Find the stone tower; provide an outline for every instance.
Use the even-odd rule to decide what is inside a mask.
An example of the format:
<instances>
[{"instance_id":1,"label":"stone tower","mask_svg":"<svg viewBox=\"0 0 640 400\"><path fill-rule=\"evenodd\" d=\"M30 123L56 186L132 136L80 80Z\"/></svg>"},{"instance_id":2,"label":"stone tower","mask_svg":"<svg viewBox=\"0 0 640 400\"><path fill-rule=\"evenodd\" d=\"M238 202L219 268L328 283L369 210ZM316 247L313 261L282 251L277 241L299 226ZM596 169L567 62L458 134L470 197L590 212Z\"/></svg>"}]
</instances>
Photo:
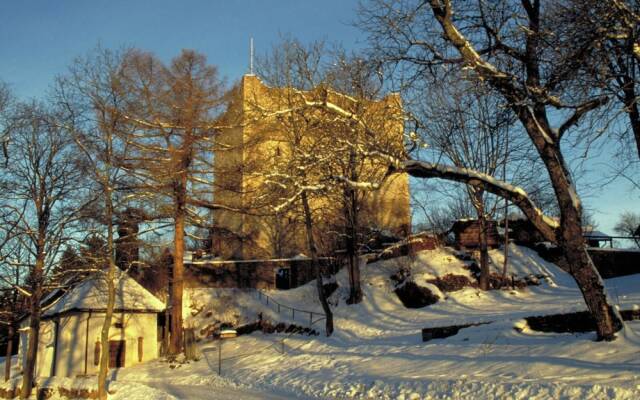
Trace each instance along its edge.
<instances>
[{"instance_id":1,"label":"stone tower","mask_svg":"<svg viewBox=\"0 0 640 400\"><path fill-rule=\"evenodd\" d=\"M267 118L255 118L255 109L260 108L278 109L277 102L291 90L286 88L272 88L265 85L255 75L245 75L237 87L230 93L231 99L229 108L223 119L223 125L228 126L219 136L219 148L214 157L214 202L229 208L213 211L214 233L211 240L213 253L227 259L250 259L281 258L307 252L304 231L300 222L286 215L268 216L232 211L247 209L259 196L260 172L269 168L269 159L273 157L286 157L287 152L282 143L277 123ZM399 236L407 236L410 232L410 213L408 175L397 174L388 178L378 190L368 193L363 200L361 225L374 227ZM400 147L403 143L403 122L396 120L389 122L390 128L384 130L392 135L383 139ZM401 110L399 95L391 95L367 106L373 108L392 105L396 110ZM316 204L316 208L327 209L323 219L328 224L332 218L330 205ZM386 170L386 165L371 165L371 169L382 176Z\"/></svg>"}]
</instances>

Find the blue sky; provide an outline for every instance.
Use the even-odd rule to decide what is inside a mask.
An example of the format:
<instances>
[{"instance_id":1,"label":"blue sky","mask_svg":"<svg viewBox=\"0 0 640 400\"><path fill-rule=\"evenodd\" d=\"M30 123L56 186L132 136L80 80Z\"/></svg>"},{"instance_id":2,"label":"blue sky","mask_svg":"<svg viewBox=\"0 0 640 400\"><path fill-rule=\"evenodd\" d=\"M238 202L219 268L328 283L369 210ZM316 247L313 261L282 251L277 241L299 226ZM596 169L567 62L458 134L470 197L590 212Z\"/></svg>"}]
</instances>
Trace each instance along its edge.
<instances>
[{"instance_id":1,"label":"blue sky","mask_svg":"<svg viewBox=\"0 0 640 400\"><path fill-rule=\"evenodd\" d=\"M207 55L210 63L218 65L222 74L231 80L239 77L247 70L250 37L254 37L257 52L266 52L281 34L291 34L303 41L317 39L340 42L347 47L354 47L359 31L349 24L354 18L355 1L342 0L214 1L191 0L179 1L156 0L36 1L0 1L0 77L9 82L20 96L39 96L56 73L63 73L74 57L85 54L99 43L102 47L115 48L123 46L135 46L155 53L166 61L177 54L184 48L192 48Z\"/></svg>"},{"instance_id":2,"label":"blue sky","mask_svg":"<svg viewBox=\"0 0 640 400\"><path fill-rule=\"evenodd\" d=\"M250 37L254 37L257 53L265 53L285 33L304 41L323 39L352 48L362 46L363 35L350 23L356 19L355 10L358 0L307 0L221 1L187 0L181 1L155 0L106 0L83 1L79 0L35 1L0 1L0 79L8 82L19 97L24 98L41 96L56 74L63 73L75 57L86 53L98 45L109 48L133 46L150 51L167 60L176 55L184 48L192 48L207 55L210 63L218 65L222 75L232 82L246 72L248 67ZM620 181L600 189L591 189L584 200L586 206L594 210L596 220L603 231L610 233L619 213L625 210L639 210L640 195L630 191L629 186ZM588 174L589 180L601 178L602 170L594 163L586 163L593 171Z\"/></svg>"}]
</instances>

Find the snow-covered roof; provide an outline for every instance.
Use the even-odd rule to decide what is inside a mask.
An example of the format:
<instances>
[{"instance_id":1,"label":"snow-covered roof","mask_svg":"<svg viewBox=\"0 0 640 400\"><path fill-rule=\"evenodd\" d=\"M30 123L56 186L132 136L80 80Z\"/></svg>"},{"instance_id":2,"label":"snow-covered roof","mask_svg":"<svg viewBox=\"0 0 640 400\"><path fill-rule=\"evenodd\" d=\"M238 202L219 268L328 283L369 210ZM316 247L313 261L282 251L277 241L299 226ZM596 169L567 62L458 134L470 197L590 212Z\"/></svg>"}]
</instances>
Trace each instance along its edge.
<instances>
[{"instance_id":1,"label":"snow-covered roof","mask_svg":"<svg viewBox=\"0 0 640 400\"><path fill-rule=\"evenodd\" d=\"M104 274L98 273L89 277L75 286L57 300L44 312L42 316L52 316L63 312L76 310L81 311L102 311L106 310L108 295L107 283ZM118 311L137 311L160 312L165 309L165 304L143 287L126 273L116 268L115 288L116 288L114 309Z\"/></svg>"},{"instance_id":2,"label":"snow-covered roof","mask_svg":"<svg viewBox=\"0 0 640 400\"><path fill-rule=\"evenodd\" d=\"M588 231L584 232L584 236L587 237L592 237L606 239L610 238L610 236L603 232L596 230L590 230L592 231Z\"/></svg>"}]
</instances>

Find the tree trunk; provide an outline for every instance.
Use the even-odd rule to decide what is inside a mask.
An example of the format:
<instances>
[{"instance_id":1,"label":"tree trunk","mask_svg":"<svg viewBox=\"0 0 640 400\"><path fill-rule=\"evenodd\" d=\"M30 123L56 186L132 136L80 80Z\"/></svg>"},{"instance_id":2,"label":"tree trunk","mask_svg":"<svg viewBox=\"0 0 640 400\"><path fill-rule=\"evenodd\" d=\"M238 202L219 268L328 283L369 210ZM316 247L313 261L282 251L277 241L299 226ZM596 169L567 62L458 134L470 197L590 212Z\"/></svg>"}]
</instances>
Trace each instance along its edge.
<instances>
[{"instance_id":1,"label":"tree trunk","mask_svg":"<svg viewBox=\"0 0 640 400\"><path fill-rule=\"evenodd\" d=\"M5 360L5 381L8 381L10 379L11 373L13 345L14 333L14 323L12 320L8 328L6 355Z\"/></svg>"},{"instance_id":2,"label":"tree trunk","mask_svg":"<svg viewBox=\"0 0 640 400\"><path fill-rule=\"evenodd\" d=\"M624 77L624 84L623 88L625 108L628 114L631 127L634 135L638 156L640 159L640 112L638 108L637 97L635 91L635 84L634 80L628 77Z\"/></svg>"},{"instance_id":3,"label":"tree trunk","mask_svg":"<svg viewBox=\"0 0 640 400\"><path fill-rule=\"evenodd\" d=\"M480 269L479 286L481 290L489 290L489 277L490 273L488 261L487 229L487 224L486 215L484 211L484 205L483 190L471 189L473 198L473 205L476 210L479 226L478 238L480 255Z\"/></svg>"},{"instance_id":4,"label":"tree trunk","mask_svg":"<svg viewBox=\"0 0 640 400\"><path fill-rule=\"evenodd\" d=\"M350 294L347 303L350 304L356 304L362 302L362 292L361 285L360 268L358 256L358 205L357 192L355 188L345 187L345 194L347 202L346 206L347 232L346 238L347 242L346 248L349 261ZM358 181L358 175L355 151L351 149L349 159L350 179L354 182Z\"/></svg>"},{"instance_id":5,"label":"tree trunk","mask_svg":"<svg viewBox=\"0 0 640 400\"><path fill-rule=\"evenodd\" d=\"M183 330L182 311L184 260L184 235L186 215L185 209L186 201L186 182L187 178L186 173L181 175L176 191L175 222L173 267L172 282L171 305L171 333L169 347L169 355L176 355L181 352L183 345Z\"/></svg>"},{"instance_id":6,"label":"tree trunk","mask_svg":"<svg viewBox=\"0 0 640 400\"><path fill-rule=\"evenodd\" d=\"M321 267L318 259L315 241L312 230L313 226L311 213L308 201L307 193L303 192L301 196L305 215L305 227L308 245L315 271L316 279L316 283L319 299L326 317L325 324L325 328L326 336L330 336L333 332L333 315L324 292Z\"/></svg>"},{"instance_id":7,"label":"tree trunk","mask_svg":"<svg viewBox=\"0 0 640 400\"><path fill-rule=\"evenodd\" d=\"M551 129L546 110L547 105L545 101L528 93L520 94L518 88L508 74L504 74L496 67L482 58L469 41L453 23L451 3L432 0L430 4L435 17L441 25L443 32L447 39L481 78L501 93L517 115L545 165L557 198L561 216L558 242L570 266L570 270L580 289L591 314L596 321L598 338L602 340L614 340L616 331L622 327L621 319L609 305L601 279L586 250L586 245L582 235L582 226L581 205L572 182L570 173L565 164L560 147L561 133L557 130ZM528 1L525 5L529 20L529 32L526 36L526 47L522 64L524 68L527 88L540 88L540 70L539 59L541 52L538 48L540 41L540 2L535 2L533 6ZM545 229L545 224L529 213L528 218ZM524 204L515 203L522 209ZM555 236L547 232L547 237Z\"/></svg>"},{"instance_id":8,"label":"tree trunk","mask_svg":"<svg viewBox=\"0 0 640 400\"><path fill-rule=\"evenodd\" d=\"M483 214L478 216L480 228L479 233L479 240L480 262L480 271L479 286L481 290L489 290L489 273L490 275L488 260L487 232L486 229L487 229L486 216Z\"/></svg>"},{"instance_id":9,"label":"tree trunk","mask_svg":"<svg viewBox=\"0 0 640 400\"><path fill-rule=\"evenodd\" d=\"M349 266L349 271L350 293L346 303L351 304L356 304L362 302L362 291L360 283L360 269L358 257L358 240L357 235L358 231L356 190L351 189L347 189L348 202L346 212L347 225L346 240L346 248Z\"/></svg>"},{"instance_id":10,"label":"tree trunk","mask_svg":"<svg viewBox=\"0 0 640 400\"><path fill-rule=\"evenodd\" d=\"M547 169L558 203L561 215L558 242L569 265L570 272L576 281L581 291L587 306L596 323L598 340L604 340L609 341L615 339L615 332L621 329L623 325L620 317L609 304L601 277L587 252L582 230L582 207L572 182L570 173L566 166L558 144L550 144L545 139L543 133L548 136L551 132L546 125L546 119L542 123L534 120L535 116L521 113L520 118L536 147Z\"/></svg>"},{"instance_id":11,"label":"tree trunk","mask_svg":"<svg viewBox=\"0 0 640 400\"><path fill-rule=\"evenodd\" d=\"M107 251L109 267L107 273L106 280L107 284L108 294L105 317L101 331L100 343L102 351L100 357L98 380L98 393L100 400L107 400L106 378L108 372L109 360L109 334L112 321L113 313L115 302L115 287L114 283L115 275L114 246L112 221L113 213L113 207L111 199L111 192L107 189L105 199L106 204L107 232Z\"/></svg>"},{"instance_id":12,"label":"tree trunk","mask_svg":"<svg viewBox=\"0 0 640 400\"><path fill-rule=\"evenodd\" d=\"M506 278L507 274L508 265L509 247L509 219L508 215L509 207L509 199L505 198L504 223L504 255L502 275L503 278ZM509 151L509 135L508 131L505 140L505 157L503 165L503 178L506 182L507 178L507 162Z\"/></svg>"},{"instance_id":13,"label":"tree trunk","mask_svg":"<svg viewBox=\"0 0 640 400\"><path fill-rule=\"evenodd\" d=\"M508 199L505 199L505 220L504 227L505 231L504 242L504 258L502 275L504 279L507 275L508 262L509 250L508 245L509 247L509 229L508 206Z\"/></svg>"},{"instance_id":14,"label":"tree trunk","mask_svg":"<svg viewBox=\"0 0 640 400\"><path fill-rule=\"evenodd\" d=\"M587 251L585 241L582 235L581 225L573 223L563 223L561 227L561 235L560 246L569 265L570 273L576 281L588 308L596 323L598 340L610 341L615 339L615 333L623 327L622 321L619 315L609 304L605 291L603 282Z\"/></svg>"},{"instance_id":15,"label":"tree trunk","mask_svg":"<svg viewBox=\"0 0 640 400\"><path fill-rule=\"evenodd\" d=\"M100 343L102 351L100 355L100 361L98 379L98 393L101 400L107 400L106 380L109 363L109 334L112 321L115 298L114 272L115 266L111 260L106 279L108 288L108 300L105 318L101 331Z\"/></svg>"},{"instance_id":16,"label":"tree trunk","mask_svg":"<svg viewBox=\"0 0 640 400\"><path fill-rule=\"evenodd\" d=\"M27 350L26 357L26 362L24 367L21 394L21 399L26 399L30 397L32 389L34 385L35 370L38 349L41 314L42 283L44 267L44 252L39 249L34 269L31 275L32 285L32 291L30 301L30 319ZM44 240L37 246L41 249L44 248Z\"/></svg>"}]
</instances>

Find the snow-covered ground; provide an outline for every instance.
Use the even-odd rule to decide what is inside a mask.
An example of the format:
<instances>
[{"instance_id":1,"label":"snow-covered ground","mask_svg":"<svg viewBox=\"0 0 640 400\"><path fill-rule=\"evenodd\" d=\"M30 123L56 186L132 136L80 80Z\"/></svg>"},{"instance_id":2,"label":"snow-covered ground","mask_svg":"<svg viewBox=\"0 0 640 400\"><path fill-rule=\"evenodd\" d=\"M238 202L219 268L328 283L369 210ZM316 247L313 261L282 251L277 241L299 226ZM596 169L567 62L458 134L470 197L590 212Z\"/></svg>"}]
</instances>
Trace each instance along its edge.
<instances>
[{"instance_id":1,"label":"snow-covered ground","mask_svg":"<svg viewBox=\"0 0 640 400\"><path fill-rule=\"evenodd\" d=\"M367 265L362 269L364 300L360 305L346 305L344 301L348 284L345 270L336 275L340 288L331 298L335 315L336 332L332 337L257 333L223 341L222 356L222 376L218 376L218 342L203 340L199 346L201 360L187 364L175 364L159 361L115 371L112 399L269 399L294 398L439 399L640 399L640 322L627 323L625 329L613 343L595 343L595 333L575 334L538 333L527 329L516 331L514 325L522 326L523 316L551 314L585 309L580 293L570 276L529 249L511 246L509 273L518 275L541 274L548 276L542 285L519 291L510 290L483 292L470 288L446 294L436 304L420 309L406 309L395 295L389 276L402 266L410 266L416 283L425 285L424 280L450 273L470 275L448 248L421 252L413 259L405 257ZM277 318L277 313L259 301L252 291L200 289L191 291L187 302L188 323L199 328L220 320L239 323L254 321L260 311L264 318ZM640 304L640 274L605 281L612 301L625 310ZM268 294L282 303L309 310L320 311L313 282L302 287L287 291L272 291ZM487 321L494 323L462 329L455 337L421 342L421 328ZM492 251L491 257L497 269L502 267L501 251Z\"/></svg>"}]
</instances>

